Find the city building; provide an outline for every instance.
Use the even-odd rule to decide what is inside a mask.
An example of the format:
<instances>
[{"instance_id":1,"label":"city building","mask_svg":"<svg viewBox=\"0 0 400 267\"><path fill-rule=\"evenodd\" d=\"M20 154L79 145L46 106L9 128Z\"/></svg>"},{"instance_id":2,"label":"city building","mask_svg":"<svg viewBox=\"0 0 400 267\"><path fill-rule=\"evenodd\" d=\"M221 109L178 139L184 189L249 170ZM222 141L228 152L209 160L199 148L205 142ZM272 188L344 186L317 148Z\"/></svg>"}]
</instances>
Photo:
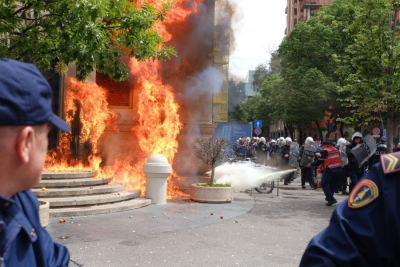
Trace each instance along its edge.
<instances>
[{"instance_id":1,"label":"city building","mask_svg":"<svg viewBox=\"0 0 400 267\"><path fill-rule=\"evenodd\" d=\"M294 28L297 23L301 21L306 21L312 16L316 14L321 7L332 4L333 0L287 0L287 6L285 10L285 14L287 15L287 25L285 31L286 35L290 33Z\"/></svg>"}]
</instances>

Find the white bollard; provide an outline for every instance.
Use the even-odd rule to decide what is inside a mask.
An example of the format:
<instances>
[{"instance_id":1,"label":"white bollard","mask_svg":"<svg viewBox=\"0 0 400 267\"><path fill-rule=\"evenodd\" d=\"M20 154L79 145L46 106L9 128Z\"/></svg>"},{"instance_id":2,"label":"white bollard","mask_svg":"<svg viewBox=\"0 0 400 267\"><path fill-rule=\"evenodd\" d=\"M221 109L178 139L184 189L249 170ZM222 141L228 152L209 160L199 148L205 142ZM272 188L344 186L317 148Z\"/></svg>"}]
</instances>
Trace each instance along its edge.
<instances>
[{"instance_id":1,"label":"white bollard","mask_svg":"<svg viewBox=\"0 0 400 267\"><path fill-rule=\"evenodd\" d=\"M152 199L152 204L166 204L167 186L167 177L172 173L172 168L167 159L164 155L160 154L155 154L150 156L147 161L144 165L144 172L146 176L146 192L145 197Z\"/></svg>"}]
</instances>

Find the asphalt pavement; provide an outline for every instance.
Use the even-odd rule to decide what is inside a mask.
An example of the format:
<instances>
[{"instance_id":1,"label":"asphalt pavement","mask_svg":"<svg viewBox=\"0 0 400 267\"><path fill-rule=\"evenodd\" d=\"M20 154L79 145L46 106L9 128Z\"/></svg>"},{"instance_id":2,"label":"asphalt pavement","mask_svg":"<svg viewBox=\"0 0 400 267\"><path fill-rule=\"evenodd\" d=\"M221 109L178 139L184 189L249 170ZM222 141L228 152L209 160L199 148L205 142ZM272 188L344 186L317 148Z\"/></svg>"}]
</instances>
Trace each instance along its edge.
<instances>
[{"instance_id":1,"label":"asphalt pavement","mask_svg":"<svg viewBox=\"0 0 400 267\"><path fill-rule=\"evenodd\" d=\"M65 218L67 222L59 223L59 218L51 218L47 229L56 241L64 244L69 248L72 260L86 267L95 266L145 266L192 267L271 266L298 266L302 255L310 239L327 226L335 206L348 198L342 194L335 195L339 203L327 208L322 189L301 189L299 178L287 187L281 183L278 197L276 188L271 194L259 194L255 192L235 192L233 202L224 204L209 204L192 202L187 198L177 198L170 200L164 205L151 205L135 210L106 214Z\"/></svg>"}]
</instances>

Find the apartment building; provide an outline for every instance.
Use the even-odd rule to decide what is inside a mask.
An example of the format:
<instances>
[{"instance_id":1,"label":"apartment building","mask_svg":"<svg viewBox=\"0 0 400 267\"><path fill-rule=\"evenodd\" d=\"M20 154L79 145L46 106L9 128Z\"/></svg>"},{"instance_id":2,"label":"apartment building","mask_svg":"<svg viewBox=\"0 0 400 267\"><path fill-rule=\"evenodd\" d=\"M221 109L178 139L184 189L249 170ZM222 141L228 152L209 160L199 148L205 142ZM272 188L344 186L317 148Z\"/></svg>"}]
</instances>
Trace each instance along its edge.
<instances>
[{"instance_id":1,"label":"apartment building","mask_svg":"<svg viewBox=\"0 0 400 267\"><path fill-rule=\"evenodd\" d=\"M287 26L285 30L285 35L289 34L294 28L296 24L300 21L306 21L312 16L316 14L321 7L332 4L333 0L287 0L287 6L285 10L285 14L287 15Z\"/></svg>"}]
</instances>

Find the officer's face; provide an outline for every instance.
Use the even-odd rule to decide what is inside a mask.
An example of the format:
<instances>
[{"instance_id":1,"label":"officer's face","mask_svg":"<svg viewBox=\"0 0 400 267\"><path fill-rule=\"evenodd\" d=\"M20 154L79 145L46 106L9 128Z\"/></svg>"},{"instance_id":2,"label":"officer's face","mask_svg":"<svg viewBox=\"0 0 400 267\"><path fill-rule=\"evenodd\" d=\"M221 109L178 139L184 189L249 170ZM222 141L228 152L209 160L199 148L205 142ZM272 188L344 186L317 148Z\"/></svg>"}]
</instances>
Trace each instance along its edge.
<instances>
[{"instance_id":1,"label":"officer's face","mask_svg":"<svg viewBox=\"0 0 400 267\"><path fill-rule=\"evenodd\" d=\"M360 137L355 137L354 139L354 143L360 143L361 139Z\"/></svg>"}]
</instances>

